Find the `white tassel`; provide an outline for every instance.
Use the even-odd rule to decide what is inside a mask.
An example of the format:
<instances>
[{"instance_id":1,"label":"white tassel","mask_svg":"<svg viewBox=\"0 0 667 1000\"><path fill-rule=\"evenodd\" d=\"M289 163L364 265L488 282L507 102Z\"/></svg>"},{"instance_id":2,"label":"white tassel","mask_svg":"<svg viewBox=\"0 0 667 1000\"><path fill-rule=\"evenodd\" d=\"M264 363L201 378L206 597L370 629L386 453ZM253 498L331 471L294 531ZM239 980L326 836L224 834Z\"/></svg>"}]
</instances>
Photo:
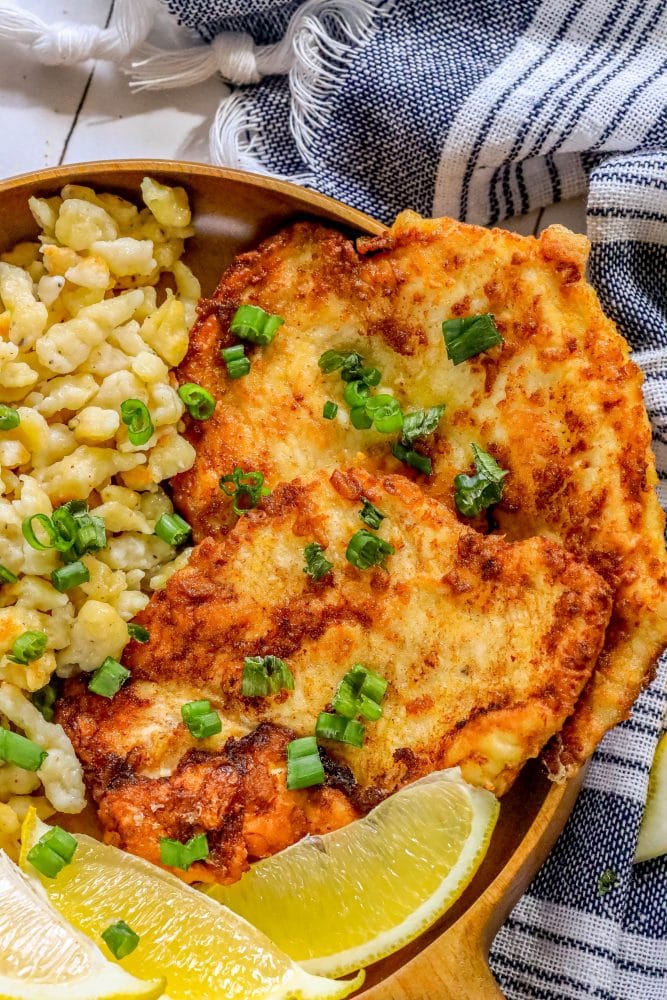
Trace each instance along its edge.
<instances>
[{"instance_id":1,"label":"white tassel","mask_svg":"<svg viewBox=\"0 0 667 1000\"><path fill-rule=\"evenodd\" d=\"M329 99L342 74L352 61L354 49L372 38L378 18L388 16L397 0L308 0L293 14L283 39L271 45L257 46L247 33L223 32L211 44L169 53L151 46L143 46L132 64L132 90L184 87L199 83L218 72L227 83L239 86L258 82L264 75L289 75L291 97L290 128L300 155L312 167L315 161L314 147L318 131L326 127L329 115ZM210 149L212 162L264 172L259 145L260 124L252 113L252 102L233 94L221 103L210 133ZM293 179L306 180L311 175L303 174ZM331 28L335 28L339 38L332 37Z\"/></svg>"},{"instance_id":2,"label":"white tassel","mask_svg":"<svg viewBox=\"0 0 667 1000\"><path fill-rule=\"evenodd\" d=\"M146 38L154 22L160 6L158 0L117 0L115 24L107 29L91 25L79 25L56 22L48 24L37 17L6 2L0 2L0 37L29 47L44 65L72 65L92 58L115 61L123 59Z\"/></svg>"},{"instance_id":3,"label":"white tassel","mask_svg":"<svg viewBox=\"0 0 667 1000\"><path fill-rule=\"evenodd\" d=\"M220 104L209 133L211 160L213 164L269 175L276 176L263 165L262 158L265 152L259 119L254 109L251 95L238 91L225 98ZM296 183L310 183L314 178L310 173L292 175L289 179Z\"/></svg>"}]
</instances>

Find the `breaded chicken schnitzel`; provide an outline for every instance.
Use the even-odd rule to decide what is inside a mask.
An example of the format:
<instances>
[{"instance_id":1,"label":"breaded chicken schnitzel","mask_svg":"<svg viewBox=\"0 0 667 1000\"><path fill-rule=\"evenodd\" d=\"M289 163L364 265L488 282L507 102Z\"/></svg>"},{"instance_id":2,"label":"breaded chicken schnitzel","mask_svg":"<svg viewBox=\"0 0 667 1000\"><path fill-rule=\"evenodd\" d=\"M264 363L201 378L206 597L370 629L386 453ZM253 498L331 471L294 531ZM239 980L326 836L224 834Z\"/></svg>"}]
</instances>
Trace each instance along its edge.
<instances>
[{"instance_id":1,"label":"breaded chicken schnitzel","mask_svg":"<svg viewBox=\"0 0 667 1000\"><path fill-rule=\"evenodd\" d=\"M194 468L174 480L176 502L193 525L197 539L228 529L236 519L218 478L238 467L262 472L271 486L326 466L353 464L413 476L425 491L453 508L454 476L470 471L473 443L492 455L507 473L501 502L494 507L490 526L514 540L542 536L555 539L602 575L614 593L613 616L595 672L573 714L550 749L548 760L553 776L563 777L588 757L607 729L626 717L667 642L667 564L663 539L664 519L654 492L656 477L639 371L629 358L627 344L604 314L584 276L587 240L554 225L537 239L443 220L424 220L406 211L384 236L353 241L332 227L308 223L292 225L231 264L212 299L203 302L179 379L203 384L217 399L215 414L207 423L192 422L187 433L198 451ZM393 393L404 411L443 403L446 409L437 429L418 448L432 460L432 475L422 474L391 457L392 438L374 429L356 429L351 425L339 372L322 373L317 360L326 351L357 352L382 374L379 390ZM219 350L235 342L229 324L239 305L250 303L285 321L270 345L250 348L251 370L246 377L230 380ZM443 339L442 321L491 313L504 342L454 366ZM335 419L322 419L327 399L340 405ZM489 530L485 518L471 522L480 530Z\"/></svg>"},{"instance_id":2,"label":"breaded chicken schnitzel","mask_svg":"<svg viewBox=\"0 0 667 1000\"><path fill-rule=\"evenodd\" d=\"M234 881L254 859L271 854L308 833L321 833L349 822L404 784L438 768L460 765L465 779L503 794L527 759L536 756L571 713L600 653L611 609L611 591L601 577L547 538L509 542L462 525L449 509L402 476L378 476L355 470L317 473L311 478L280 485L226 535L206 538L136 619L151 635L145 646L131 641L124 654L132 679L110 700L90 692L80 678L68 682L57 714L81 759L107 840L158 863L160 836L187 842L194 834L207 833L210 856L180 875L192 880ZM324 785L293 791L287 790L285 748L291 739L312 734L320 712L331 712L333 696L345 673L358 662L387 681L381 716L364 724L363 747L323 739ZM290 670L294 685L260 697L242 693L245 658L279 656ZM206 698L223 719L220 734L197 740L181 720L182 704ZM369 534L382 555L369 565L351 554L350 544L360 531ZM308 573L307 547L318 544L327 563ZM359 516L369 501L380 514L374 526Z\"/></svg>"}]
</instances>

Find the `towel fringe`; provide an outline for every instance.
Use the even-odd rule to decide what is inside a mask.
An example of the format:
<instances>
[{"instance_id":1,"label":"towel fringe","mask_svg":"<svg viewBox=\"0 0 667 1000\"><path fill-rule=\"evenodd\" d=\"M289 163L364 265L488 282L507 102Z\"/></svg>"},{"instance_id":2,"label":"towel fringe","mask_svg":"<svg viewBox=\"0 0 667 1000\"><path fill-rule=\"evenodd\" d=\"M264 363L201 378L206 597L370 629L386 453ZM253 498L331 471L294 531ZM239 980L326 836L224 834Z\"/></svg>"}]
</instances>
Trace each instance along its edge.
<instances>
[{"instance_id":1,"label":"towel fringe","mask_svg":"<svg viewBox=\"0 0 667 1000\"><path fill-rule=\"evenodd\" d=\"M124 58L146 38L153 25L161 5L158 0L117 0L115 18L112 26L104 28L88 24L75 25L58 22L48 23L10 3L0 1L0 38L29 47L42 64L49 65L72 65L91 59L118 61Z\"/></svg>"}]
</instances>

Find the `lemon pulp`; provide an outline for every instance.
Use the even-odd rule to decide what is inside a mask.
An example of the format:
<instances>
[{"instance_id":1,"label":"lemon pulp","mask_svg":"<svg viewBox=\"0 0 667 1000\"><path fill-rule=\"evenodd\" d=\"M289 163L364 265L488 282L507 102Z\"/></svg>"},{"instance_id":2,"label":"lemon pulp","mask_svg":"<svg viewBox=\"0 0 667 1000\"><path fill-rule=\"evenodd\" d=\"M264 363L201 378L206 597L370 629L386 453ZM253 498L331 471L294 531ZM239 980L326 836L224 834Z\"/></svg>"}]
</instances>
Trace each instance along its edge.
<instances>
[{"instance_id":1,"label":"lemon pulp","mask_svg":"<svg viewBox=\"0 0 667 1000\"><path fill-rule=\"evenodd\" d=\"M646 803L635 857L635 861L644 861L667 853L667 733L664 733L658 743L655 754L650 776Z\"/></svg>"},{"instance_id":2,"label":"lemon pulp","mask_svg":"<svg viewBox=\"0 0 667 1000\"><path fill-rule=\"evenodd\" d=\"M337 976L384 957L421 933L456 900L472 877L486 852L500 806L492 794L464 783L457 768L430 775L392 795L364 818L322 837L308 837L280 853L257 863L240 881L230 886L215 886L206 891L257 926L308 971Z\"/></svg>"},{"instance_id":3,"label":"lemon pulp","mask_svg":"<svg viewBox=\"0 0 667 1000\"><path fill-rule=\"evenodd\" d=\"M121 961L124 970L147 977L166 976L168 996L174 1000L277 1000L318 997L343 998L360 985L362 979L338 983L307 974L247 922L212 899L151 864L83 835L77 835L78 848L72 862L54 879L39 878L54 906L76 927L96 941L104 928L121 918L141 937L137 949ZM49 828L32 815L24 823L21 864L28 870L32 868L25 858L30 847Z\"/></svg>"}]
</instances>

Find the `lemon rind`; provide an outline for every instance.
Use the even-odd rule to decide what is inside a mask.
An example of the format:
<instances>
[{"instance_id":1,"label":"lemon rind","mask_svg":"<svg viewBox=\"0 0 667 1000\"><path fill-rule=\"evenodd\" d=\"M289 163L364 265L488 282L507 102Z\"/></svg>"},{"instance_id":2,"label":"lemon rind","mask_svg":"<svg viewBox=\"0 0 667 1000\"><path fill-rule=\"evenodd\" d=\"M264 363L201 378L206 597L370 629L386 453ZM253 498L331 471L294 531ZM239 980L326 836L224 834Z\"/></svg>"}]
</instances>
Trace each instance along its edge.
<instances>
[{"instance_id":1,"label":"lemon rind","mask_svg":"<svg viewBox=\"0 0 667 1000\"><path fill-rule=\"evenodd\" d=\"M664 733L658 742L650 775L646 802L635 855L635 861L640 862L659 857L667 853L667 733Z\"/></svg>"}]
</instances>

